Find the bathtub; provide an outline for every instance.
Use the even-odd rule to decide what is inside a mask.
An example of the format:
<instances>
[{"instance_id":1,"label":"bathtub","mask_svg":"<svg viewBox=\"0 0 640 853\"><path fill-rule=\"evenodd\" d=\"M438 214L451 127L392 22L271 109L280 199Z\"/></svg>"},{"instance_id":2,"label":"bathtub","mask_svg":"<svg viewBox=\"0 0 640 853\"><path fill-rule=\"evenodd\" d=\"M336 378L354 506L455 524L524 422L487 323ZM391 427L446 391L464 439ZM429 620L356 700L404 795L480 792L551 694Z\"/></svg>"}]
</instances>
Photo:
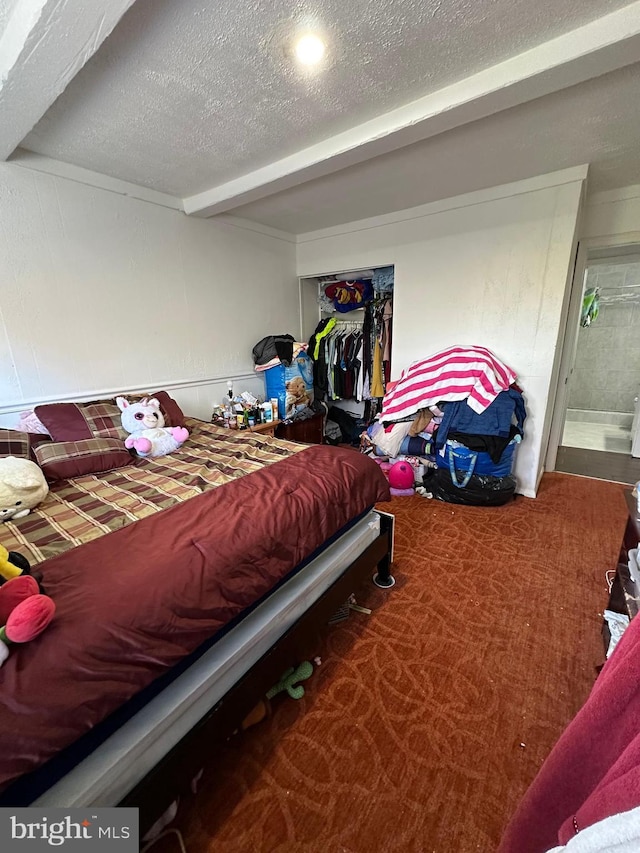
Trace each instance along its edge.
<instances>
[{"instance_id":1,"label":"bathtub","mask_svg":"<svg viewBox=\"0 0 640 853\"><path fill-rule=\"evenodd\" d=\"M584 409L574 409L568 408L566 414L566 420L575 422L609 424L623 427L631 429L634 416L634 412L617 412L603 411Z\"/></svg>"}]
</instances>

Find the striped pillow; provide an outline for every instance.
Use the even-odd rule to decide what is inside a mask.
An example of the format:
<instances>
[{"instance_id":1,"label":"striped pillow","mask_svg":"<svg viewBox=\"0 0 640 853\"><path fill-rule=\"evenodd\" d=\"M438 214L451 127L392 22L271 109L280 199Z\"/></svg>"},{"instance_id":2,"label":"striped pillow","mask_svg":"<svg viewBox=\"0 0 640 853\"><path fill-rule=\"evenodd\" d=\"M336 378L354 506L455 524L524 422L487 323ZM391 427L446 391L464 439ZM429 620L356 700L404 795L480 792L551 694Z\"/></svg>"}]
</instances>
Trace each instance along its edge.
<instances>
[{"instance_id":1,"label":"striped pillow","mask_svg":"<svg viewBox=\"0 0 640 853\"><path fill-rule=\"evenodd\" d=\"M51 481L98 473L123 467L133 463L133 458L119 438L90 438L76 441L54 442L40 444L34 450L35 460L43 471L47 479Z\"/></svg>"},{"instance_id":2,"label":"striped pillow","mask_svg":"<svg viewBox=\"0 0 640 853\"><path fill-rule=\"evenodd\" d=\"M0 428L0 458L8 456L13 456L21 458L26 458L35 461L34 448L41 443L49 443L51 440L49 436L8 429Z\"/></svg>"},{"instance_id":3,"label":"striped pillow","mask_svg":"<svg viewBox=\"0 0 640 853\"><path fill-rule=\"evenodd\" d=\"M7 429L0 429L0 457L13 456L23 458L30 458L30 449L29 434Z\"/></svg>"}]
</instances>

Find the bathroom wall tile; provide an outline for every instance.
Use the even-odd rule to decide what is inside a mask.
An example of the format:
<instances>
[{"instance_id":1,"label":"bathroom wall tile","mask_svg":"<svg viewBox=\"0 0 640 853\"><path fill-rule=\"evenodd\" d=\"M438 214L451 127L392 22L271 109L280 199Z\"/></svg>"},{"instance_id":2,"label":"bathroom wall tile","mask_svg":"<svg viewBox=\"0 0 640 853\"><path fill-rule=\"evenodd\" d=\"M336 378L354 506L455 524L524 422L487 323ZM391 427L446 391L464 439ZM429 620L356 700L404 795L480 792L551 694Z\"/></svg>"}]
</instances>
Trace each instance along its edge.
<instances>
[{"instance_id":1,"label":"bathroom wall tile","mask_svg":"<svg viewBox=\"0 0 640 853\"><path fill-rule=\"evenodd\" d=\"M626 266L625 273L625 285L631 285L636 284L640 285L640 263L634 263Z\"/></svg>"},{"instance_id":2,"label":"bathroom wall tile","mask_svg":"<svg viewBox=\"0 0 640 853\"><path fill-rule=\"evenodd\" d=\"M638 304L602 304L599 317L591 327L579 329L575 364L569 391L569 403L572 408L589 409L600 411L629 412L634 410L634 397L640 392L640 287L638 287ZM631 290L623 285L640 283L640 263L636 264L598 265L588 269L587 286L596 286L607 289L607 295L628 294Z\"/></svg>"},{"instance_id":3,"label":"bathroom wall tile","mask_svg":"<svg viewBox=\"0 0 640 853\"><path fill-rule=\"evenodd\" d=\"M592 398L593 401L591 407L603 411L618 411L618 394L617 390L605 389L598 393L597 400Z\"/></svg>"},{"instance_id":4,"label":"bathroom wall tile","mask_svg":"<svg viewBox=\"0 0 640 853\"><path fill-rule=\"evenodd\" d=\"M597 274L597 286L601 288L618 287L622 286L625 282L625 272L624 267L619 266L617 267L600 267Z\"/></svg>"}]
</instances>

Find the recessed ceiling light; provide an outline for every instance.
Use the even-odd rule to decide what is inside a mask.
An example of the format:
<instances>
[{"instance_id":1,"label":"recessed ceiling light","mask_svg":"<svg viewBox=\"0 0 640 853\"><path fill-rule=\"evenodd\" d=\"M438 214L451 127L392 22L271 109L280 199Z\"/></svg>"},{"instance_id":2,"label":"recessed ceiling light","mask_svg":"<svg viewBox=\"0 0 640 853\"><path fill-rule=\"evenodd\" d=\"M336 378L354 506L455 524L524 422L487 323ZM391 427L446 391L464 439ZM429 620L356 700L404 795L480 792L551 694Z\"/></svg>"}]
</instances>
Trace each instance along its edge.
<instances>
[{"instance_id":1,"label":"recessed ceiling light","mask_svg":"<svg viewBox=\"0 0 640 853\"><path fill-rule=\"evenodd\" d=\"M323 58L325 51L325 45L321 38L313 34L307 34L299 39L296 43L294 48L296 57L301 64L310 65L316 64Z\"/></svg>"}]
</instances>

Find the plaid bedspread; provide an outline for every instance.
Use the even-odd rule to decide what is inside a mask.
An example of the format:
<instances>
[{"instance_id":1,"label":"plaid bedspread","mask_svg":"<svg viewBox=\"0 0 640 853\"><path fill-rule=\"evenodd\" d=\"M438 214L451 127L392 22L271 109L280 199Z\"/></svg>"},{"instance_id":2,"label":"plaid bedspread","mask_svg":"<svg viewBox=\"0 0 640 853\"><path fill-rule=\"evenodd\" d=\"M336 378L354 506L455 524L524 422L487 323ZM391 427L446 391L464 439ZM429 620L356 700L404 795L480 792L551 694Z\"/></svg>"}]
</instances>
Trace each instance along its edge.
<instances>
[{"instance_id":1,"label":"plaid bedspread","mask_svg":"<svg viewBox=\"0 0 640 853\"><path fill-rule=\"evenodd\" d=\"M304 449L304 445L273 439L262 434L220 428L199 420L187 419L186 425L191 436L180 449L169 455L152 459L133 458L130 466L108 472L60 481L51 485L49 494L43 503L24 518L0 526L0 542L5 548L21 552L33 565L216 487L263 468Z\"/></svg>"}]
</instances>

